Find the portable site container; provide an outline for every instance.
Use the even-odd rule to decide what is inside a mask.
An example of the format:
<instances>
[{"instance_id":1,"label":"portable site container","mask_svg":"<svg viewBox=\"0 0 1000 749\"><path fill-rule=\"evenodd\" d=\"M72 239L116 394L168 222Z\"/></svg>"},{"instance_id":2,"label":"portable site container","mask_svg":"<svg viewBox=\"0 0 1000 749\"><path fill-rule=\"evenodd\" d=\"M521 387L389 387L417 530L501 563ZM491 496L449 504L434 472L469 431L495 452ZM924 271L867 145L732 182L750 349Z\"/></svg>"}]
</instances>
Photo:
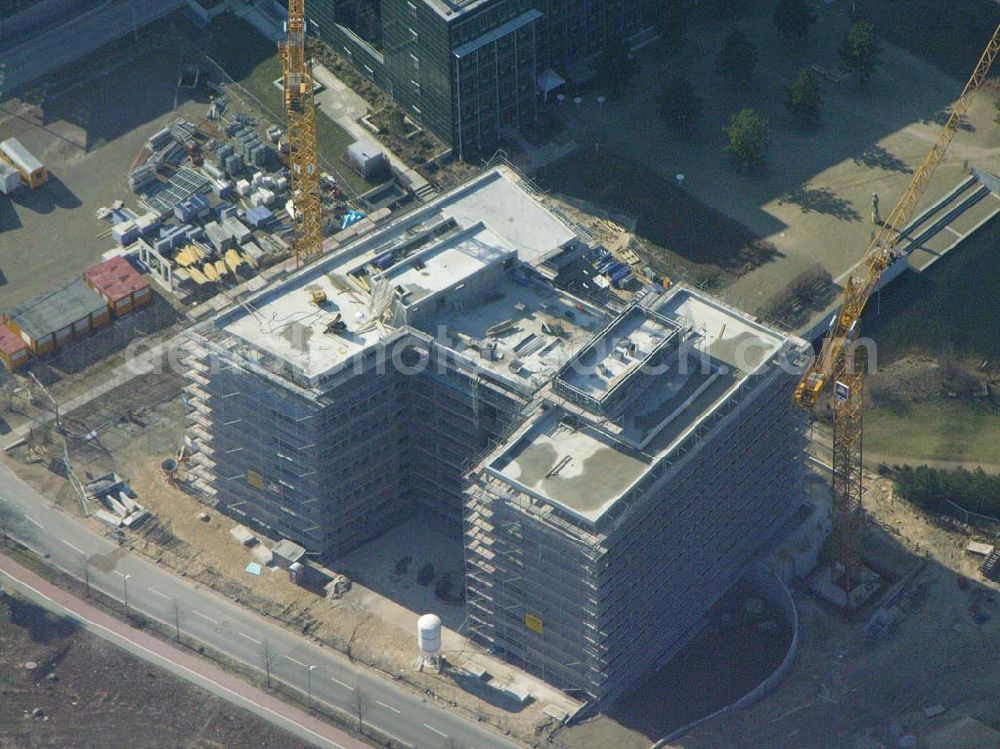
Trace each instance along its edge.
<instances>
[{"instance_id":1,"label":"portable site container","mask_svg":"<svg viewBox=\"0 0 1000 749\"><path fill-rule=\"evenodd\" d=\"M0 143L0 155L19 172L23 183L34 189L42 186L48 180L48 172L42 163L33 155L15 138L9 138Z\"/></svg>"},{"instance_id":2,"label":"portable site container","mask_svg":"<svg viewBox=\"0 0 1000 749\"><path fill-rule=\"evenodd\" d=\"M26 363L30 357L28 346L16 332L6 325L0 325L0 358L9 372L13 372Z\"/></svg>"},{"instance_id":3,"label":"portable site container","mask_svg":"<svg viewBox=\"0 0 1000 749\"><path fill-rule=\"evenodd\" d=\"M138 273L124 257L116 256L83 272L83 278L89 287L99 294L117 318L151 303L153 299L150 282L148 278Z\"/></svg>"},{"instance_id":4,"label":"portable site container","mask_svg":"<svg viewBox=\"0 0 1000 749\"><path fill-rule=\"evenodd\" d=\"M45 292L16 306L5 315L4 323L23 340L34 354L41 355L66 344L73 338L105 326L110 320L110 314L104 299L87 285L82 278L78 277L67 283Z\"/></svg>"}]
</instances>

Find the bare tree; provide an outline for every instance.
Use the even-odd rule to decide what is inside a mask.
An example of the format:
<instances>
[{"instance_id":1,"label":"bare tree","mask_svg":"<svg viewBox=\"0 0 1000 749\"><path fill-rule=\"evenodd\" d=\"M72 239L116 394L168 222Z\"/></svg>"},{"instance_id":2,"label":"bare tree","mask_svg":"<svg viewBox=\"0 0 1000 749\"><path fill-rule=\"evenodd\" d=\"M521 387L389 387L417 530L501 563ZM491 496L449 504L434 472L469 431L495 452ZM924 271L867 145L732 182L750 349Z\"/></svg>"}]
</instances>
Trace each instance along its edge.
<instances>
[{"instance_id":1,"label":"bare tree","mask_svg":"<svg viewBox=\"0 0 1000 749\"><path fill-rule=\"evenodd\" d=\"M83 565L83 570L85 586L85 596L89 598L91 594L90 577L90 566L89 559L85 556L82 557Z\"/></svg>"},{"instance_id":2,"label":"bare tree","mask_svg":"<svg viewBox=\"0 0 1000 749\"><path fill-rule=\"evenodd\" d=\"M10 521L10 511L6 502L7 501L0 497L0 548L6 548L8 537L8 529Z\"/></svg>"},{"instance_id":3,"label":"bare tree","mask_svg":"<svg viewBox=\"0 0 1000 749\"><path fill-rule=\"evenodd\" d=\"M271 676L271 668L276 657L271 650L269 641L265 640L262 645L262 659L265 671L267 688L271 689L272 685Z\"/></svg>"},{"instance_id":4,"label":"bare tree","mask_svg":"<svg viewBox=\"0 0 1000 749\"><path fill-rule=\"evenodd\" d=\"M363 700L363 694L360 689L356 689L355 694L355 704L358 720L358 730L361 735L364 735L363 711L364 707Z\"/></svg>"},{"instance_id":5,"label":"bare tree","mask_svg":"<svg viewBox=\"0 0 1000 749\"><path fill-rule=\"evenodd\" d=\"M175 638L179 643L181 639L180 620L181 607L176 599L172 599L174 617L175 631Z\"/></svg>"}]
</instances>

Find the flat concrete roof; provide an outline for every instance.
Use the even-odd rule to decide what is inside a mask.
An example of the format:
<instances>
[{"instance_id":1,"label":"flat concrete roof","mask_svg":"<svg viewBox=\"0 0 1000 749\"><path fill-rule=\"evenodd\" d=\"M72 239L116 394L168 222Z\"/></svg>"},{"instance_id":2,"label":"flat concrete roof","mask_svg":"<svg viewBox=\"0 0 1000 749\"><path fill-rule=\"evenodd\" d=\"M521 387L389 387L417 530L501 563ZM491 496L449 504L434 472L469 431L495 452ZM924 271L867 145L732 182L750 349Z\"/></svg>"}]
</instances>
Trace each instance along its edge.
<instances>
[{"instance_id":1,"label":"flat concrete roof","mask_svg":"<svg viewBox=\"0 0 1000 749\"><path fill-rule=\"evenodd\" d=\"M533 265L541 264L548 256L555 255L560 248L577 237L575 232L527 191L512 180L506 169L500 168L489 172L453 193L455 197L442 203L440 213L444 216L453 218L462 226L469 226L481 221L512 247L517 249L519 259Z\"/></svg>"},{"instance_id":2,"label":"flat concrete roof","mask_svg":"<svg viewBox=\"0 0 1000 749\"><path fill-rule=\"evenodd\" d=\"M720 408L746 379L769 364L791 339L758 323L746 315L684 287L676 287L649 305L652 317L632 307L601 333L626 341L633 336L646 347L657 343L657 337L672 329L685 339L654 371L639 370L634 362L619 362L619 369L631 371L622 411L607 417L571 414L567 407L552 407L527 425L487 463L487 472L583 521L596 522L657 462L667 456L705 418ZM599 394L606 387L608 376L589 384L589 375L572 372L585 388Z\"/></svg>"},{"instance_id":3,"label":"flat concrete roof","mask_svg":"<svg viewBox=\"0 0 1000 749\"><path fill-rule=\"evenodd\" d=\"M680 325L690 327L695 336L692 341L694 348L738 372L749 373L773 357L789 337L754 320L747 315L725 306L715 300L680 286L653 307L655 311L675 321Z\"/></svg>"},{"instance_id":4,"label":"flat concrete roof","mask_svg":"<svg viewBox=\"0 0 1000 749\"><path fill-rule=\"evenodd\" d=\"M514 251L480 222L470 229L431 246L428 250L416 254L393 266L386 271L385 276L397 287L405 290L404 305L409 306L419 303L424 298L453 287L487 267L502 260Z\"/></svg>"},{"instance_id":5,"label":"flat concrete roof","mask_svg":"<svg viewBox=\"0 0 1000 749\"><path fill-rule=\"evenodd\" d=\"M245 347L261 352L292 368L313 383L384 337L388 325L376 325L371 318L374 306L371 292L379 272L371 272L369 288L350 281L348 275L367 276L372 260L390 251L401 255L382 275L412 295L403 297L403 305L455 286L511 252L528 264L539 263L576 238L576 233L527 192L508 169L501 167L488 172L348 244L217 316L214 327L242 340ZM463 310L442 309L439 317L459 329L477 330L482 308ZM312 291L324 292L328 301L322 308L312 303ZM560 300L553 316L564 315L574 304ZM338 313L345 329L338 331L327 330ZM539 310L540 300L531 302L529 316ZM513 294L531 300L531 292ZM483 299L483 308L490 306L490 299Z\"/></svg>"},{"instance_id":6,"label":"flat concrete roof","mask_svg":"<svg viewBox=\"0 0 1000 749\"><path fill-rule=\"evenodd\" d=\"M596 521L620 495L622 491L640 478L649 467L648 463L624 451L609 437L590 427L578 428L566 419L562 409L552 408L535 421L527 432L510 447L491 467L493 473L502 477L514 485L553 502L574 515L590 521Z\"/></svg>"},{"instance_id":7,"label":"flat concrete roof","mask_svg":"<svg viewBox=\"0 0 1000 749\"><path fill-rule=\"evenodd\" d=\"M499 376L530 384L532 390L546 383L566 361L586 345L594 333L607 323L609 316L601 310L584 305L553 288L535 282L521 283L508 275L491 295L482 299L480 303L463 309L447 309L434 317L435 326L424 326L425 332L436 336L440 331L430 327L442 326L447 332L451 348L476 360L477 364ZM489 333L501 326L500 332Z\"/></svg>"},{"instance_id":8,"label":"flat concrete roof","mask_svg":"<svg viewBox=\"0 0 1000 749\"><path fill-rule=\"evenodd\" d=\"M560 380L584 395L599 401L606 397L609 392L632 375L664 344L679 333L679 326L640 307L632 307L582 350L560 373Z\"/></svg>"}]
</instances>

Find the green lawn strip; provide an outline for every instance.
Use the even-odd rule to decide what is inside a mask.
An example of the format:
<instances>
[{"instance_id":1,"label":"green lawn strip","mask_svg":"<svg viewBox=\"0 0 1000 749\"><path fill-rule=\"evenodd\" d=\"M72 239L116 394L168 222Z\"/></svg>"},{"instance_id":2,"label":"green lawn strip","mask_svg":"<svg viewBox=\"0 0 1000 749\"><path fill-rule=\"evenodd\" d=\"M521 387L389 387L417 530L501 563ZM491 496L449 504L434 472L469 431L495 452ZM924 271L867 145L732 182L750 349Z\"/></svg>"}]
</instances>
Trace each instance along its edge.
<instances>
[{"instance_id":1,"label":"green lawn strip","mask_svg":"<svg viewBox=\"0 0 1000 749\"><path fill-rule=\"evenodd\" d=\"M874 459L882 460L882 456L893 458L893 462L907 462L917 465L923 460L949 460L981 463L1000 464L1000 416L979 405L957 401L932 401L910 404L902 414L882 408L867 408L865 416L864 450Z\"/></svg>"}]
</instances>

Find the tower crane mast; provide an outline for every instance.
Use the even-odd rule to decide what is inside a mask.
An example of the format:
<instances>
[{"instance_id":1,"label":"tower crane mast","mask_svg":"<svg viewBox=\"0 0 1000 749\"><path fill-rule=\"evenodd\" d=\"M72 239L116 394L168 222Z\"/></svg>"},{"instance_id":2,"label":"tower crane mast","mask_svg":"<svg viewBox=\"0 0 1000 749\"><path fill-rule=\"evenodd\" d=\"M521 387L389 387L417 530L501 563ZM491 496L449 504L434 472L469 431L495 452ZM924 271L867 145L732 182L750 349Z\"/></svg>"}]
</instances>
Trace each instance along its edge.
<instances>
[{"instance_id":1,"label":"tower crane mast","mask_svg":"<svg viewBox=\"0 0 1000 749\"><path fill-rule=\"evenodd\" d=\"M294 232L293 251L298 264L322 252L322 206L315 115L314 86L311 66L306 54L306 33L305 0L289 0L286 39L280 46L284 70L283 85L289 147L290 187L295 210L293 218Z\"/></svg>"},{"instance_id":2,"label":"tower crane mast","mask_svg":"<svg viewBox=\"0 0 1000 749\"><path fill-rule=\"evenodd\" d=\"M833 504L832 545L834 569L842 574L840 585L846 593L845 603L849 606L852 592L861 574L862 435L863 398L866 352L852 345L858 335L861 315L882 274L899 257L896 250L902 232L911 220L920 200L960 126L975 94L983 85L1000 50L1000 30L998 26L935 142L898 202L872 239L861 261L851 273L844 287L840 309L818 355L804 373L794 392L794 403L809 409L815 408L830 382L834 382L833 403Z\"/></svg>"}]
</instances>

